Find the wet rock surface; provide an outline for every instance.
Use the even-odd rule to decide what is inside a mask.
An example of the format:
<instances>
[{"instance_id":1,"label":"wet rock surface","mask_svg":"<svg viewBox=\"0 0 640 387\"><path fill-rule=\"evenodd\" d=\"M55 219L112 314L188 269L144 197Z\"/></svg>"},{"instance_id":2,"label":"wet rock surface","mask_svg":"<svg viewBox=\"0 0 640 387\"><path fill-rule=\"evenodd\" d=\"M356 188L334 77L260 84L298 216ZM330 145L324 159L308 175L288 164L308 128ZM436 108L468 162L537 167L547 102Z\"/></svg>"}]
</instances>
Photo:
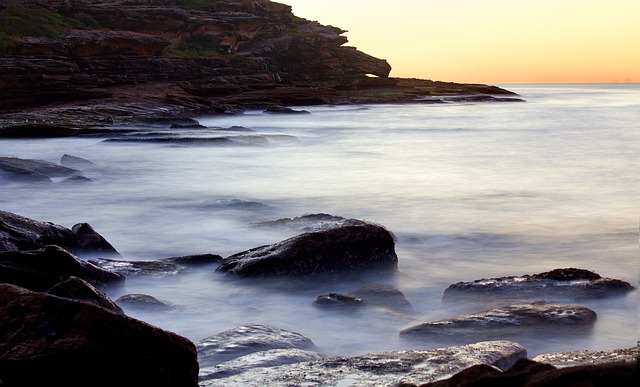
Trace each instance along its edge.
<instances>
[{"instance_id":1,"label":"wet rock surface","mask_svg":"<svg viewBox=\"0 0 640 387\"><path fill-rule=\"evenodd\" d=\"M332 228L327 230L302 234L278 243L259 247L225 258L217 271L244 276L281 275L358 275L367 271L394 271L397 267L394 237L383 227L371 224L356 225Z\"/></svg>"},{"instance_id":2,"label":"wet rock surface","mask_svg":"<svg viewBox=\"0 0 640 387\"><path fill-rule=\"evenodd\" d=\"M497 332L501 335L516 334L523 334L531 330L539 330L544 331L548 334L562 332L567 333L573 330L580 330L590 327L595 321L597 317L596 313L590 309L579 305L565 305L549 304L542 302L537 303L510 305L491 309L473 314L434 321L421 324L402 330L400 334L403 338L436 337L446 335L459 338L490 335Z\"/></svg>"},{"instance_id":3,"label":"wet rock surface","mask_svg":"<svg viewBox=\"0 0 640 387\"><path fill-rule=\"evenodd\" d=\"M278 349L292 349L314 351L319 351L313 341L298 333L263 324L253 323L225 331L198 341L196 346L201 367L210 367L254 353Z\"/></svg>"},{"instance_id":4,"label":"wet rock surface","mask_svg":"<svg viewBox=\"0 0 640 387\"><path fill-rule=\"evenodd\" d=\"M115 301L116 304L124 306L124 307L141 309L156 310L160 311L165 310L170 310L175 308L171 305L159 300L151 295L143 294L126 294L117 298Z\"/></svg>"},{"instance_id":5,"label":"wet rock surface","mask_svg":"<svg viewBox=\"0 0 640 387\"><path fill-rule=\"evenodd\" d=\"M100 254L104 256L119 256L117 250L87 223L78 223L70 229L50 222L45 222L32 219L13 213L0 210L0 251L6 251L29 250L41 248L47 245L56 245L82 257Z\"/></svg>"},{"instance_id":6,"label":"wet rock surface","mask_svg":"<svg viewBox=\"0 0 640 387\"><path fill-rule=\"evenodd\" d=\"M72 276L66 280L58 283L46 292L49 294L74 300L88 302L98 306L102 307L115 313L124 315L124 311L104 293L86 281L80 278Z\"/></svg>"},{"instance_id":7,"label":"wet rock surface","mask_svg":"<svg viewBox=\"0 0 640 387\"><path fill-rule=\"evenodd\" d=\"M95 286L101 286L120 283L125 279L122 275L103 269L82 260L58 246L51 245L37 250L9 251L0 252L0 283L7 283L12 284L36 291L45 291L55 285L72 277L77 277Z\"/></svg>"},{"instance_id":8,"label":"wet rock surface","mask_svg":"<svg viewBox=\"0 0 640 387\"><path fill-rule=\"evenodd\" d=\"M379 353L349 357L332 357L317 361L298 363L271 368L251 369L240 374L220 379L200 382L200 386L213 386L217 385L234 386L281 386L285 385L326 386L389 386L404 383L423 382L432 381L447 376L476 364L488 364L503 369L509 369L518 359L526 356L526 350L519 344L505 341L494 341L428 350L413 350Z\"/></svg>"},{"instance_id":9,"label":"wet rock surface","mask_svg":"<svg viewBox=\"0 0 640 387\"><path fill-rule=\"evenodd\" d=\"M587 270L574 268L562 268L533 275L511 276L476 280L471 282L462 282L451 285L444 291L443 301L452 301L480 299L484 300L499 299L523 300L530 299L567 298L572 299L597 298L622 295L634 290L633 286L627 282L615 279L605 278L596 273Z\"/></svg>"}]
</instances>

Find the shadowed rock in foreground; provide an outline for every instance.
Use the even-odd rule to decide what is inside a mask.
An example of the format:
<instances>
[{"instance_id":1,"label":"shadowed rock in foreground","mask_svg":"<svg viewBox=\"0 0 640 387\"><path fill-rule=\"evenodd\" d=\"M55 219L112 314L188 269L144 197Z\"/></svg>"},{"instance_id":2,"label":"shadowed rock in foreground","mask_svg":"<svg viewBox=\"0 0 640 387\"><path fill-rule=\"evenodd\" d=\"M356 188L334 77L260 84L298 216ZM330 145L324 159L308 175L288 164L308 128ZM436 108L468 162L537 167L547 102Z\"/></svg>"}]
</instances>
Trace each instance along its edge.
<instances>
[{"instance_id":1,"label":"shadowed rock in foreground","mask_svg":"<svg viewBox=\"0 0 640 387\"><path fill-rule=\"evenodd\" d=\"M45 385L84 386L112 386L121 385L144 386L197 386L198 363L194 344L181 336L91 304L31 291L11 285L0 284L0 313L2 320L0 327L0 378L4 386Z\"/></svg>"}]
</instances>

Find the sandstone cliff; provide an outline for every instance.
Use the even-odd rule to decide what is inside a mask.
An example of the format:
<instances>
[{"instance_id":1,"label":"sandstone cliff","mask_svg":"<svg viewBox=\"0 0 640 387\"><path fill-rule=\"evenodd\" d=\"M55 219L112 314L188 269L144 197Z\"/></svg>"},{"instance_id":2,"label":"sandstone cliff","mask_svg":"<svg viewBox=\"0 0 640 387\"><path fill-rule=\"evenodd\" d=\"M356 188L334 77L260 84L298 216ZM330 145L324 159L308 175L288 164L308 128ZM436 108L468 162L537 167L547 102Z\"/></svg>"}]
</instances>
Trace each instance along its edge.
<instances>
[{"instance_id":1,"label":"sandstone cliff","mask_svg":"<svg viewBox=\"0 0 640 387\"><path fill-rule=\"evenodd\" d=\"M295 16L290 6L266 0L28 0L24 1L4 0L0 5L0 110L5 114L18 111L25 115L33 107L55 108L58 115L80 114L89 111L111 117L140 114L152 110L186 114L235 110L250 106L291 105L360 102L408 101L433 94L510 94L502 89L480 85L460 85L418 80L401 80L388 78L391 68L387 62L347 46L346 31Z\"/></svg>"}]
</instances>

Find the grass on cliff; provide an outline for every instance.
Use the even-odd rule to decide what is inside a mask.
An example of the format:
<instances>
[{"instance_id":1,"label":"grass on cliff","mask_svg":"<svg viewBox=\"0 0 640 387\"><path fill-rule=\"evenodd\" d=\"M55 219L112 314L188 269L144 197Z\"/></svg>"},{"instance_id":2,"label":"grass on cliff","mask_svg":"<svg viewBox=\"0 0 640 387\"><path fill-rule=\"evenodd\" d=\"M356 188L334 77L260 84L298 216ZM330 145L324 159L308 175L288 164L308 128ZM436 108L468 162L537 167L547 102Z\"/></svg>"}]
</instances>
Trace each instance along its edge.
<instances>
[{"instance_id":1,"label":"grass on cliff","mask_svg":"<svg viewBox=\"0 0 640 387\"><path fill-rule=\"evenodd\" d=\"M0 11L0 34L7 36L34 36L41 37L58 38L60 30L69 29L95 29L100 28L99 24L89 15L82 13L78 13L71 17L66 17L58 13L39 7L27 7L17 4L12 4L2 11Z\"/></svg>"}]
</instances>

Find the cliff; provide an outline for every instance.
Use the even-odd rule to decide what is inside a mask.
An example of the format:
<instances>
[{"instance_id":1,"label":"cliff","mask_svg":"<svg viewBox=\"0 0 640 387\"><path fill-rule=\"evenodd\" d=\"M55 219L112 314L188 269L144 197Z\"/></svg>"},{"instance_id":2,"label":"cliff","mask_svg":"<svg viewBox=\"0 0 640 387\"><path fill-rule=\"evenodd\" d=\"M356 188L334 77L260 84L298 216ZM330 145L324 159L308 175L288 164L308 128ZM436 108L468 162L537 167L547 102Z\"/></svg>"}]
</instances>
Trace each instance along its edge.
<instances>
[{"instance_id":1,"label":"cliff","mask_svg":"<svg viewBox=\"0 0 640 387\"><path fill-rule=\"evenodd\" d=\"M295 16L290 6L266 0L28 0L24 1L4 0L0 6L0 110L5 118L28 115L36 108L58 116L95 115L113 118L151 112L187 115L208 112L238 111L248 107L363 102L405 102L440 96L513 94L496 87L389 78L391 65L347 45L346 31Z\"/></svg>"}]
</instances>

